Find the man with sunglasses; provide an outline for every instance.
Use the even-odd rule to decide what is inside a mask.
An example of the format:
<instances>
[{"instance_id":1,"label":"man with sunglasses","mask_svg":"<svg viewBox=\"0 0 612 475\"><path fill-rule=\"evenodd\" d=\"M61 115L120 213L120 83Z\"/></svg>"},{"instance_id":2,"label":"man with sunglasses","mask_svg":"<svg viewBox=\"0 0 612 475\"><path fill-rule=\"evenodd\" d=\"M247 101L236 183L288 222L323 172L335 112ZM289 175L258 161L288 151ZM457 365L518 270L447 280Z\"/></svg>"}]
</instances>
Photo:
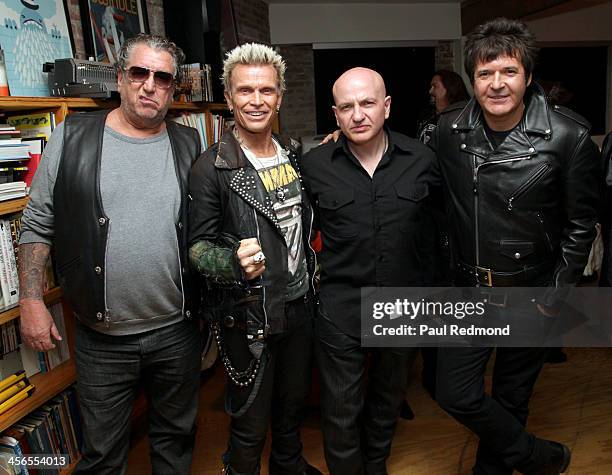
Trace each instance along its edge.
<instances>
[{"instance_id":1,"label":"man with sunglasses","mask_svg":"<svg viewBox=\"0 0 612 475\"><path fill-rule=\"evenodd\" d=\"M192 163L201 152L197 131L165 120L173 95L176 74L185 55L175 44L160 36L140 35L125 42L119 52L117 68L121 106L109 111L70 115L52 134L32 186L31 198L24 214L20 247L21 331L24 342L38 351L47 351L65 335L60 335L42 299L42 278L49 253L53 246L60 285L77 318L75 352L78 391L83 421L83 456L74 473L118 474L126 472L131 411L138 386L142 384L149 403L149 436L153 474L189 474L194 442L198 397L201 342L186 255L187 176Z\"/></svg>"}]
</instances>

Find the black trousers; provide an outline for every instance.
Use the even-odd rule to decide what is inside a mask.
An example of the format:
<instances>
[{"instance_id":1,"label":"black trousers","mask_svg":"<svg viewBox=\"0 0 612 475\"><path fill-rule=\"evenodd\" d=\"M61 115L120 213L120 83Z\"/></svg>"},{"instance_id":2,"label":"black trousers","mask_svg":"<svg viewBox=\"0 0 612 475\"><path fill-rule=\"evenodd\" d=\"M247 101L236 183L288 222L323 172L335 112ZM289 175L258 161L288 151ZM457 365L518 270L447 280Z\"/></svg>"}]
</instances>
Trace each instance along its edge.
<instances>
[{"instance_id":1,"label":"black trousers","mask_svg":"<svg viewBox=\"0 0 612 475\"><path fill-rule=\"evenodd\" d=\"M457 420L480 437L476 461L473 471L474 475L511 475L514 467L518 469L540 459L544 460L550 456L547 443L526 431L525 427L528 416L528 405L535 384L544 362L548 348L496 348L491 395L485 393L484 377L487 364L495 348L438 348L436 397L441 407Z\"/></svg>"},{"instance_id":2,"label":"black trousers","mask_svg":"<svg viewBox=\"0 0 612 475\"><path fill-rule=\"evenodd\" d=\"M82 417L83 439L82 457L75 470L74 474L118 475L126 473L132 407L139 385L143 386L149 405L149 436L152 473L160 475L189 474L195 439L200 380L201 338L198 322L182 321L159 329L134 335L112 336L97 332L77 322L75 347L77 378L77 389Z\"/></svg>"},{"instance_id":3,"label":"black trousers","mask_svg":"<svg viewBox=\"0 0 612 475\"><path fill-rule=\"evenodd\" d=\"M260 459L270 425L272 436L272 445L269 470L270 475L302 475L307 465L302 455L302 446L299 429L304 415L305 402L310 393L312 365L312 316L305 303L301 301L288 304L286 309L289 330L285 333L268 337L266 344L269 356L257 394L249 408L243 415L231 419L229 444L222 461L230 468L232 474L241 475L259 474L260 470ZM233 365L244 371L252 357L248 349L244 331L237 329L225 329L225 340ZM240 388L228 380L226 387L226 404L233 411L240 409L250 395L252 386Z\"/></svg>"},{"instance_id":4,"label":"black trousers","mask_svg":"<svg viewBox=\"0 0 612 475\"><path fill-rule=\"evenodd\" d=\"M359 339L346 334L336 327L327 315L321 311L315 323L315 346L321 384L321 410L325 457L331 475L386 474L386 461L389 456L400 408L408 384L408 368L415 356L416 348L362 348ZM365 383L368 358L367 388Z\"/></svg>"}]
</instances>

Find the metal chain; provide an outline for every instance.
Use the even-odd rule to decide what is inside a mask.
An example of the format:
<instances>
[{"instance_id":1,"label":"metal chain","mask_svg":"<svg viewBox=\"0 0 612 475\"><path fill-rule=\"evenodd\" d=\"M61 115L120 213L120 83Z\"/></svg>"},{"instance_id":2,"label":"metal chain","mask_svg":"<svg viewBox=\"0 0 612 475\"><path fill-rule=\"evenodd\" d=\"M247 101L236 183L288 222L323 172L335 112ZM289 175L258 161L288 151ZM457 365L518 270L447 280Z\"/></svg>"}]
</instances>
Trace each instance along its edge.
<instances>
[{"instance_id":1,"label":"metal chain","mask_svg":"<svg viewBox=\"0 0 612 475\"><path fill-rule=\"evenodd\" d=\"M222 340L220 326L219 322L215 322L210 324L218 347L221 360L230 379L233 383L239 387L245 387L253 383L258 373L260 366L260 359L253 358L249 363L249 365L245 371L238 371L232 364L226 351Z\"/></svg>"}]
</instances>

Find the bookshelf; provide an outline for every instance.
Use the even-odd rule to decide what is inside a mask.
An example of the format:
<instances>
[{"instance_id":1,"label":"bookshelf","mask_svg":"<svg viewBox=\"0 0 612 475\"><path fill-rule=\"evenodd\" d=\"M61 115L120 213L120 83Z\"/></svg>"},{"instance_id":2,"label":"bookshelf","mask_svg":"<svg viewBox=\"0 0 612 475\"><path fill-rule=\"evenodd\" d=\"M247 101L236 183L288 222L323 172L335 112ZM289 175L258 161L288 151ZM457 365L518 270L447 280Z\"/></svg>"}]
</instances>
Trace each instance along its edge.
<instances>
[{"instance_id":1,"label":"bookshelf","mask_svg":"<svg viewBox=\"0 0 612 475\"><path fill-rule=\"evenodd\" d=\"M35 389L32 395L0 416L0 433L43 405L73 384L76 379L75 359L71 358L46 373L39 373L29 378ZM86 98L19 97L0 97L0 114L4 115L47 112L54 112L55 122L60 124L70 113L92 110L110 109L118 106L119 102L115 100L98 100ZM213 114L228 113L227 105L220 103L196 103L174 102L170 109L170 114L193 113L205 113L207 125ZM0 202L0 217L20 212L27 206L28 198L24 197ZM64 310L66 334L62 336L67 340L72 356L74 345L74 316L64 301ZM0 325L19 318L19 308L17 304L0 308ZM47 306L62 300L62 290L57 286L45 293L44 299ZM146 409L146 401L141 393L134 407L133 417L140 417ZM212 145L212 126L206 126L207 142ZM76 465L77 461L62 470L61 474L70 474Z\"/></svg>"}]
</instances>

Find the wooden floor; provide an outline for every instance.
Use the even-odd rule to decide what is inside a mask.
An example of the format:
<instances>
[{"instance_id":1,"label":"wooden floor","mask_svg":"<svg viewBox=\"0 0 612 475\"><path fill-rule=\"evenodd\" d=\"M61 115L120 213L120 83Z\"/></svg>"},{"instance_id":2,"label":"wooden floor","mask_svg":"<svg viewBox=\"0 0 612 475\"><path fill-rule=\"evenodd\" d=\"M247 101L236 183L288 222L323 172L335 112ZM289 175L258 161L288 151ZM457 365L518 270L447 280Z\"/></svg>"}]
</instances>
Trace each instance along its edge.
<instances>
[{"instance_id":1,"label":"wooden floor","mask_svg":"<svg viewBox=\"0 0 612 475\"><path fill-rule=\"evenodd\" d=\"M562 441L573 450L573 458L569 473L573 475L612 475L612 349L568 349L568 363L545 366L532 399L529 429L541 437ZM416 377L408 396L417 418L411 421L400 420L388 466L389 474L422 475L470 475L476 446L476 438L442 412L423 390ZM218 365L202 386L198 432L192 474L221 474L220 456L226 447L228 419L223 410L223 394L224 374ZM302 432L305 456L309 462L326 473L317 411L312 409L304 424ZM147 439L143 437L135 444L130 453L128 475L150 474ZM267 462L264 454L264 468ZM418 367L413 372L418 375Z\"/></svg>"}]
</instances>

